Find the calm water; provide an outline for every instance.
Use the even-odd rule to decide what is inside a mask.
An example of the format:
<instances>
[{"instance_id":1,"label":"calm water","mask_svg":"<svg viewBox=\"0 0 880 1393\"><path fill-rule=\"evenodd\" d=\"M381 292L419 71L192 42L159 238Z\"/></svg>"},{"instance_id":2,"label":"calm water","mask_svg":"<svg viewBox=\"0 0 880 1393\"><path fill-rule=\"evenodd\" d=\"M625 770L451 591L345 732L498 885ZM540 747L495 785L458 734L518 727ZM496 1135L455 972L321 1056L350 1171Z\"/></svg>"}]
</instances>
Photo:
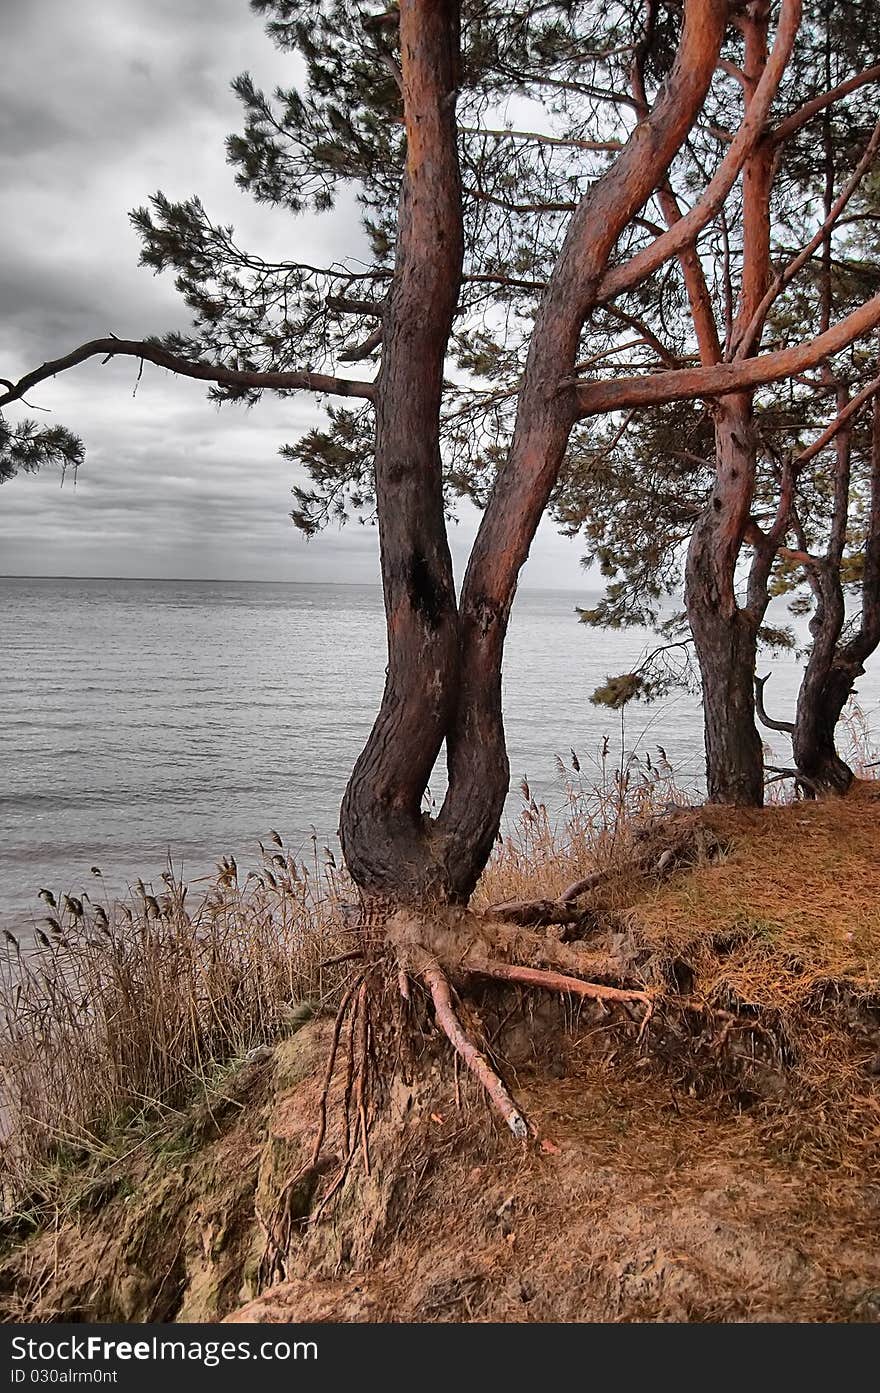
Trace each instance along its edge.
<instances>
[{"instance_id":1,"label":"calm water","mask_svg":"<svg viewBox=\"0 0 880 1393\"><path fill-rule=\"evenodd\" d=\"M348 773L369 731L382 689L385 655L381 594L375 589L348 585L0 579L0 917L21 927L42 910L34 896L40 885L73 891L90 884L89 867L99 865L112 889L159 876L169 852L190 878L209 872L223 852L251 865L258 839L274 826L291 846L310 852L313 826L321 843L335 844L338 808ZM531 592L516 600L505 666L506 719L512 774L511 814L517 810L519 778L527 774L535 795L560 812L565 798L553 756L575 746L586 770L605 733L619 751L619 722L613 714L590 705L588 695L606 675L630 668L649 638L644 633L598 634L577 625L573 607L590 599L585 593ZM662 745L685 781L698 782L702 768L700 721L695 698L681 695L652 708L634 704L626 716L627 748ZM776 665L771 705L781 713L797 688L798 668L792 661ZM876 678L861 685L863 705L875 710L880 689ZM432 792L443 792L440 773Z\"/></svg>"}]
</instances>

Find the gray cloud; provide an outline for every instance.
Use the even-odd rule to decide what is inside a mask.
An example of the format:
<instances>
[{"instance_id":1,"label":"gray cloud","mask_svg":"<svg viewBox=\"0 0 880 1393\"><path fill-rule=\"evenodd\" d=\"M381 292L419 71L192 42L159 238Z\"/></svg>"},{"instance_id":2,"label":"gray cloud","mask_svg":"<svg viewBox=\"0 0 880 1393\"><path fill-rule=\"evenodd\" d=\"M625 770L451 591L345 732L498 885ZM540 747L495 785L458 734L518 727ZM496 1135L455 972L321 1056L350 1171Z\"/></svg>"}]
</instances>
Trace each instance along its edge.
<instances>
[{"instance_id":1,"label":"gray cloud","mask_svg":"<svg viewBox=\"0 0 880 1393\"><path fill-rule=\"evenodd\" d=\"M138 337L185 325L187 318L168 277L154 277L136 266L139 247L126 215L159 187L174 199L198 192L213 217L236 225L239 241L268 256L330 259L360 246L356 222L344 203L331 219L300 218L258 207L236 188L224 156L224 137L241 124L229 81L245 68L266 88L296 82L296 64L273 48L244 0L154 0L146 6L137 0L32 0L4 7L5 78L0 96L0 178L10 214L0 224L0 374L12 377L92 336ZM212 408L198 383L184 382L147 366L134 397L136 368L131 362L92 363L40 387L32 401L83 436L88 454L76 489L52 476L20 477L0 491L0 573L377 580L376 529L350 526L305 543L288 521L294 472L276 451L320 419L319 406L309 399L265 400L254 411ZM577 549L544 525L535 543L525 582L581 588ZM467 506L450 537L458 574L462 572L478 519ZM32 413L15 408L11 419Z\"/></svg>"}]
</instances>

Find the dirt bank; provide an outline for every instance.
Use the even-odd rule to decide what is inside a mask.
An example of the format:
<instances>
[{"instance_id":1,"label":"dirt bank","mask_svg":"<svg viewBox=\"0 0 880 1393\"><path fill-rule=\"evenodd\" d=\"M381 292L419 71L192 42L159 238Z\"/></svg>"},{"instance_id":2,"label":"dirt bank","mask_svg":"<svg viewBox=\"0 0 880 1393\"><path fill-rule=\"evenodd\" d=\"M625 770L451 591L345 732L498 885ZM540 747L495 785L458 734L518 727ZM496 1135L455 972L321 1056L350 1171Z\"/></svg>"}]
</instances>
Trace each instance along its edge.
<instances>
[{"instance_id":1,"label":"dirt bank","mask_svg":"<svg viewBox=\"0 0 880 1393\"><path fill-rule=\"evenodd\" d=\"M603 890L579 950L654 994L655 1013L643 1033L639 1014L589 1001L581 1006L492 984L472 1004L473 1016L536 1130L525 1146L500 1131L473 1083L456 1074L442 1041L421 1016L409 1057L399 1059L373 1117L368 1156L359 1156L334 1202L321 1208L341 1136L342 1077L330 1095L326 1174L300 1176L311 1150L333 1016L303 1012L287 1038L234 1063L185 1110L108 1141L101 1155L58 1151L53 1180L5 1222L0 1294L5 1319L52 1320L800 1320L880 1320L880 1180L880 882L878 789L866 785L845 801L745 813L706 811L675 823L699 828L692 855L658 875L624 875Z\"/></svg>"}]
</instances>

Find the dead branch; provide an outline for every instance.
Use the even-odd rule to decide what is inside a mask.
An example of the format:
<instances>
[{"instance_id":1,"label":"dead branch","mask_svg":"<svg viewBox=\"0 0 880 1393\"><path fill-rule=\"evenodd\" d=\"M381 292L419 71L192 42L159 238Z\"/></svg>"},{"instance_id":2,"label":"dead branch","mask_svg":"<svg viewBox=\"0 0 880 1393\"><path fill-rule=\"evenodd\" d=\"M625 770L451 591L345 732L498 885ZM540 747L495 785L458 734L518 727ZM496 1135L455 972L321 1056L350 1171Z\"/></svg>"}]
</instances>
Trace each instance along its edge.
<instances>
[{"instance_id":1,"label":"dead branch","mask_svg":"<svg viewBox=\"0 0 880 1393\"><path fill-rule=\"evenodd\" d=\"M325 304L328 309L338 313L381 318L385 314L386 301L357 299L349 297L329 295L325 300Z\"/></svg>"},{"instance_id":2,"label":"dead branch","mask_svg":"<svg viewBox=\"0 0 880 1393\"><path fill-rule=\"evenodd\" d=\"M569 903L580 896L597 888L610 878L610 871L599 871L572 883L562 891L559 900L564 903Z\"/></svg>"},{"instance_id":3,"label":"dead branch","mask_svg":"<svg viewBox=\"0 0 880 1393\"><path fill-rule=\"evenodd\" d=\"M494 129L459 125L459 131L464 134L501 140L523 141L548 146L600 152L618 152L622 147L622 142L618 140L594 140L569 137L565 138L534 132L510 129Z\"/></svg>"},{"instance_id":4,"label":"dead branch","mask_svg":"<svg viewBox=\"0 0 880 1393\"><path fill-rule=\"evenodd\" d=\"M768 716L764 703L764 688L771 675L768 673L762 677L755 675L755 696L756 710L760 720L767 728L791 734L796 729L793 722L775 720Z\"/></svg>"},{"instance_id":5,"label":"dead branch","mask_svg":"<svg viewBox=\"0 0 880 1393\"><path fill-rule=\"evenodd\" d=\"M582 913L574 908L571 903L561 898L557 900L547 899L502 902L489 905L484 912L483 917L498 920L502 922L534 927L558 924L568 924L580 918Z\"/></svg>"},{"instance_id":6,"label":"dead branch","mask_svg":"<svg viewBox=\"0 0 880 1393\"><path fill-rule=\"evenodd\" d=\"M778 777L768 782L774 782L786 778L791 778L797 783L809 788L818 798L823 792L819 783L793 768L787 768L769 765L765 765L765 770Z\"/></svg>"}]
</instances>

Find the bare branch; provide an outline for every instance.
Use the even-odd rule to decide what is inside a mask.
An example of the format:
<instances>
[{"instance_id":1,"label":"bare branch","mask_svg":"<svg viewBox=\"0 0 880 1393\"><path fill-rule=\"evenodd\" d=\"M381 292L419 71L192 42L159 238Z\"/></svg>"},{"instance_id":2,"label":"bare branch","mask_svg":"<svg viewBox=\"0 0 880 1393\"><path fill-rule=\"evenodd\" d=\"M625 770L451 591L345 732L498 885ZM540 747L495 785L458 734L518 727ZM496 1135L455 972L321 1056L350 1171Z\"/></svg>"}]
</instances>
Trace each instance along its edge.
<instances>
[{"instance_id":1,"label":"bare branch","mask_svg":"<svg viewBox=\"0 0 880 1393\"><path fill-rule=\"evenodd\" d=\"M722 355L721 346L703 266L695 247L691 244L681 250L679 258L702 362L704 366L719 362ZM658 197L668 229L674 227L684 217L669 180L658 190Z\"/></svg>"},{"instance_id":2,"label":"bare branch","mask_svg":"<svg viewBox=\"0 0 880 1393\"><path fill-rule=\"evenodd\" d=\"M103 355L104 363L117 356L131 356L154 364L178 375L216 383L223 386L283 391L304 390L347 397L359 397L372 401L375 387L371 383L304 371L276 371L238 370L221 365L187 360L164 349L160 344L148 341L130 341L110 337L85 343L63 357L49 361L25 375L0 396L0 406L21 399L31 387L82 363L93 357Z\"/></svg>"},{"instance_id":3,"label":"bare branch","mask_svg":"<svg viewBox=\"0 0 880 1393\"><path fill-rule=\"evenodd\" d=\"M375 317L380 318L384 315L386 306L384 301L365 300L339 296L330 295L326 297L325 304L328 309L338 313Z\"/></svg>"},{"instance_id":4,"label":"bare branch","mask_svg":"<svg viewBox=\"0 0 880 1393\"><path fill-rule=\"evenodd\" d=\"M657 356L669 368L673 369L682 366L682 360L668 348L642 319L613 305L607 305L602 308L606 315L637 330L641 335L645 343L652 347Z\"/></svg>"},{"instance_id":5,"label":"bare branch","mask_svg":"<svg viewBox=\"0 0 880 1393\"><path fill-rule=\"evenodd\" d=\"M768 673L762 677L756 675L754 680L755 684L755 698L756 710L760 720L767 728L790 734L794 732L795 727L793 722L779 721L772 718L767 714L764 703L764 688L769 679L771 674Z\"/></svg>"},{"instance_id":6,"label":"bare branch","mask_svg":"<svg viewBox=\"0 0 880 1393\"><path fill-rule=\"evenodd\" d=\"M588 151L609 152L618 152L622 147L622 142L618 140L593 140L570 137L566 138L547 135L542 133L503 129L490 129L477 127L459 126L460 133L503 140L508 139L564 148L571 148Z\"/></svg>"},{"instance_id":7,"label":"bare branch","mask_svg":"<svg viewBox=\"0 0 880 1393\"><path fill-rule=\"evenodd\" d=\"M822 789L819 783L803 774L797 769L779 767L765 764L765 770L776 777L766 780L767 784L785 779L793 779L796 784L800 784L812 790L816 796L821 796Z\"/></svg>"},{"instance_id":8,"label":"bare branch","mask_svg":"<svg viewBox=\"0 0 880 1393\"><path fill-rule=\"evenodd\" d=\"M363 343L356 347L340 353L340 360L346 362L353 362L365 360L382 344L384 332L380 324L368 337Z\"/></svg>"}]
</instances>

